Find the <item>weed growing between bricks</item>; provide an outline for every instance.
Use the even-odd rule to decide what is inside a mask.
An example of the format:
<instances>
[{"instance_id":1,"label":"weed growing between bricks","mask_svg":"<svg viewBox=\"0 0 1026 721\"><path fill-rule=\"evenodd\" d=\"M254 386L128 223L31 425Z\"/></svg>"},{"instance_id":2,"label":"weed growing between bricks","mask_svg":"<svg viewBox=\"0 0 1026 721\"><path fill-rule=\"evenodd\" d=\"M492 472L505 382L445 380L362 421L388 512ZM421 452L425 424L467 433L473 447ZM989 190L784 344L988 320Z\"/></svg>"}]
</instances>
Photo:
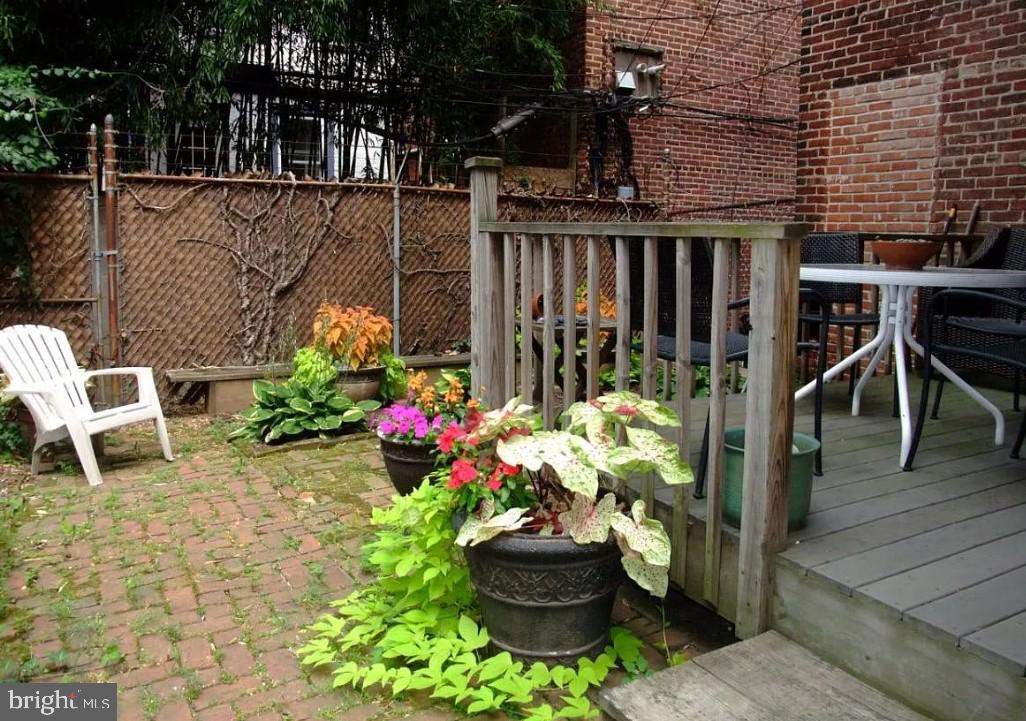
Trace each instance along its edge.
<instances>
[{"instance_id":1,"label":"weed growing between bricks","mask_svg":"<svg viewBox=\"0 0 1026 721\"><path fill-rule=\"evenodd\" d=\"M0 524L0 541L12 550L2 553L6 602L0 615L0 677L36 681L109 681L118 683L120 718L145 720L236 721L339 719L346 721L449 721L458 715L423 698L398 700L351 689L331 689L331 676L302 669L294 652L301 640L297 632L328 610L328 603L373 580L362 567L360 549L366 539L371 508L387 504L392 493L374 440L356 440L330 448L288 452L256 459L240 456L225 442L231 422L179 417L169 422L177 459L172 465L163 461L149 428L129 428L109 438L103 486L89 489L70 455L61 471L44 474L7 489L3 498L21 498L18 522ZM644 617L635 634L658 622L658 615L645 616L620 602L617 621L629 625ZM691 654L704 650L703 642L682 634L668 637L672 648ZM644 653L654 661L666 655L647 642Z\"/></svg>"}]
</instances>

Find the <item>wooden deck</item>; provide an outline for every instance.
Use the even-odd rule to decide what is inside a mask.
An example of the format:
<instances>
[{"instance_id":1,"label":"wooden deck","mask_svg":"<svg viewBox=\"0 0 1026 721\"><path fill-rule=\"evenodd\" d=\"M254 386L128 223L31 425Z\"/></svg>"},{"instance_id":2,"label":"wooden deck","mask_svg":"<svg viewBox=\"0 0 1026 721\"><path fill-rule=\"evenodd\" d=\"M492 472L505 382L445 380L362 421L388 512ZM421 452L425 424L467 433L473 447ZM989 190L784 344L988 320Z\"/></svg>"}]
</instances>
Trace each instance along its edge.
<instances>
[{"instance_id":1,"label":"wooden deck","mask_svg":"<svg viewBox=\"0 0 1026 721\"><path fill-rule=\"evenodd\" d=\"M775 632L771 631L748 640L695 657L693 662L666 669L648 677L603 691L599 696L599 706L613 721L678 721L682 719L701 719L705 721L874 721L930 721L924 717L822 660Z\"/></svg>"},{"instance_id":2,"label":"wooden deck","mask_svg":"<svg viewBox=\"0 0 1026 721\"><path fill-rule=\"evenodd\" d=\"M1017 429L1019 416L1011 412L1011 394L984 390L1007 413L1006 447L994 448L992 418L952 387L947 388L940 419L929 422L913 472L898 470L899 421L891 416L891 379L878 378L867 387L860 417L851 417L846 382L828 385L824 421L824 476L815 479L811 514L805 527L790 534L786 551L778 557L774 627L831 661L930 714L943 719L1026 719L1026 462L1008 459L1008 446ZM686 592L701 598L705 524L704 501L691 501ZM734 618L737 559L736 529L725 526L718 609L726 618ZM743 423L744 396L728 397L728 426ZM796 430L811 433L811 400L797 407ZM696 405L691 446L697 451L705 410ZM670 489L659 490L657 512L668 518Z\"/></svg>"}]
</instances>

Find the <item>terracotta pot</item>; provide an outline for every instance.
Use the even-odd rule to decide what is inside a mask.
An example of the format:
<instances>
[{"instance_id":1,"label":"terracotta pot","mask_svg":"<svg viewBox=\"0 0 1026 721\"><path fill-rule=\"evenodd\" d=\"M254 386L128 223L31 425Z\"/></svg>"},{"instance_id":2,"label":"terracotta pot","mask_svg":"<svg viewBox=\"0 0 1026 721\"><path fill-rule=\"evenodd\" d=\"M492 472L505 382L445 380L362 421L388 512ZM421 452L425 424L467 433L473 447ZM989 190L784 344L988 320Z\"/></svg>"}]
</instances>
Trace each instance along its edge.
<instances>
[{"instance_id":1,"label":"terracotta pot","mask_svg":"<svg viewBox=\"0 0 1026 721\"><path fill-rule=\"evenodd\" d=\"M407 495L420 486L424 477L434 470L435 466L434 443L424 444L403 443L379 437L381 450L387 472L393 485L401 495Z\"/></svg>"},{"instance_id":2,"label":"terracotta pot","mask_svg":"<svg viewBox=\"0 0 1026 721\"><path fill-rule=\"evenodd\" d=\"M902 240L895 240L891 241L872 241L872 251L884 264L888 269L899 270L921 270L929 259L937 255L941 251L942 243L934 241Z\"/></svg>"},{"instance_id":3,"label":"terracotta pot","mask_svg":"<svg viewBox=\"0 0 1026 721\"><path fill-rule=\"evenodd\" d=\"M372 366L374 367L361 368L354 371L339 367L339 375L336 384L353 402L372 399L378 396L385 366Z\"/></svg>"}]
</instances>

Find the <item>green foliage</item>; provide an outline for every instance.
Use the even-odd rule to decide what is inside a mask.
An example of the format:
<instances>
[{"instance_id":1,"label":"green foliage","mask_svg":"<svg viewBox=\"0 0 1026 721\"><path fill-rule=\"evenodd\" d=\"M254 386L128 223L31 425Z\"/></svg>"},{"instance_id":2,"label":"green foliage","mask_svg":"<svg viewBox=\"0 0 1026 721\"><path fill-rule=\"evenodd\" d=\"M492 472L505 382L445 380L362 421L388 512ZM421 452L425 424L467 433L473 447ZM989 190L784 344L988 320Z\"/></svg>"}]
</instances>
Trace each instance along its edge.
<instances>
[{"instance_id":1,"label":"green foliage","mask_svg":"<svg viewBox=\"0 0 1026 721\"><path fill-rule=\"evenodd\" d=\"M296 352L293 359L293 371L291 379L304 385L311 386L318 384L329 385L336 379L338 372L329 354L323 349L309 346L300 348Z\"/></svg>"},{"instance_id":2,"label":"green foliage","mask_svg":"<svg viewBox=\"0 0 1026 721\"><path fill-rule=\"evenodd\" d=\"M581 659L576 666L526 665L506 653L487 654L489 635L481 626L464 560L454 545L455 535L451 522L453 496L443 488L441 474L434 474L409 496L397 497L390 508L374 510L375 538L364 547L367 568L377 581L333 604L337 612L323 616L307 630L314 635L297 651L304 666L331 668L334 687L377 688L392 696L423 690L433 699L445 700L469 715L499 710L533 721L598 717L585 695L589 688L598 687L618 663L633 674L647 672L639 640L623 628L612 629L611 642L595 660Z\"/></svg>"},{"instance_id":3,"label":"green foliage","mask_svg":"<svg viewBox=\"0 0 1026 721\"><path fill-rule=\"evenodd\" d=\"M253 385L255 401L242 415L245 424L230 435L230 439L241 438L256 442L274 443L314 436L329 438L363 426L367 413L381 407L378 401L368 400L355 403L343 393L321 384L307 385L294 380L278 384L258 379Z\"/></svg>"},{"instance_id":4,"label":"green foliage","mask_svg":"<svg viewBox=\"0 0 1026 721\"><path fill-rule=\"evenodd\" d=\"M10 460L16 457L23 456L27 449L17 417L17 398L4 397L0 391L0 460Z\"/></svg>"},{"instance_id":5,"label":"green foliage","mask_svg":"<svg viewBox=\"0 0 1026 721\"><path fill-rule=\"evenodd\" d=\"M694 382L694 392L693 397L700 398L708 396L710 387L710 370L708 366L693 366L692 371ZM641 352L634 351L630 352L630 364L628 384L630 388L640 388L642 381L643 358ZM610 367L600 372L599 377L600 388L604 390L611 390L615 388L615 368ZM660 363L656 370L656 396L662 396L665 380L663 367ZM677 388L677 376L675 368L671 365L670 373L671 395L675 396Z\"/></svg>"},{"instance_id":6,"label":"green foliage","mask_svg":"<svg viewBox=\"0 0 1026 721\"><path fill-rule=\"evenodd\" d=\"M7 578L15 563L15 546L17 538L17 527L27 511L27 505L23 496L16 492L13 487L0 490L0 628L3 628L11 610L8 597Z\"/></svg>"},{"instance_id":7,"label":"green foliage","mask_svg":"<svg viewBox=\"0 0 1026 721\"><path fill-rule=\"evenodd\" d=\"M407 390L406 373L406 364L401 358L389 352L381 353L379 360L385 368L379 391L380 398L386 402L398 400L405 398Z\"/></svg>"},{"instance_id":8,"label":"green foliage","mask_svg":"<svg viewBox=\"0 0 1026 721\"><path fill-rule=\"evenodd\" d=\"M456 491L459 505L471 511L457 537L458 545L476 545L506 531L530 528L540 533L569 534L577 543L604 543L612 532L621 550L623 567L629 576L656 596L666 595L670 560L670 541L661 523L646 517L643 501L632 506L629 517L616 509L616 499L611 493L599 499L600 475L625 481L631 473L656 472L668 486L693 482L693 471L680 455L676 445L652 430L630 426L636 418L654 426L677 427L681 422L672 410L629 391L618 391L573 404L564 415L565 430L537 431L533 409L514 398L501 409L489 411L469 425L445 433L438 443L444 453L443 439L455 456L446 486ZM482 484L497 491L520 487L524 476L529 478L535 497L533 501L494 516L495 504L489 497L473 508L467 502L468 494L478 498ZM616 445L621 429L627 443Z\"/></svg>"}]
</instances>

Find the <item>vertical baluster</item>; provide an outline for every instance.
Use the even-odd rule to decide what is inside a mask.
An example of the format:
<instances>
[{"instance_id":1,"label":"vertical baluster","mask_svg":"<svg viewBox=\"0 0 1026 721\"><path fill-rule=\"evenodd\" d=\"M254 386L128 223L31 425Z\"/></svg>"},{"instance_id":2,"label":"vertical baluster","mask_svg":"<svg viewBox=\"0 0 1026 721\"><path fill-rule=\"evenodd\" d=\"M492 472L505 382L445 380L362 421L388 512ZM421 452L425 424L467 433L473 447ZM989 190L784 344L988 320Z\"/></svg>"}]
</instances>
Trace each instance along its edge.
<instances>
[{"instance_id":1,"label":"vertical baluster","mask_svg":"<svg viewBox=\"0 0 1026 721\"><path fill-rule=\"evenodd\" d=\"M504 298L503 309L504 314L503 337L502 341L504 348L504 395L507 399L513 397L516 393L516 343L515 339L516 325L515 271L516 269L515 242L512 234L506 233L503 238L503 294Z\"/></svg>"},{"instance_id":2,"label":"vertical baluster","mask_svg":"<svg viewBox=\"0 0 1026 721\"><path fill-rule=\"evenodd\" d=\"M587 399L595 398L598 394L598 384L600 341L600 245L599 237L592 236L587 239L588 246L587 257L587 283L588 287L587 304L587 354L586 358L587 368Z\"/></svg>"},{"instance_id":3,"label":"vertical baluster","mask_svg":"<svg viewBox=\"0 0 1026 721\"><path fill-rule=\"evenodd\" d=\"M616 390L626 390L629 386L630 358L630 291L628 239L624 237L617 237L615 241L616 255L616 282L617 328L615 371L615 384Z\"/></svg>"},{"instance_id":4,"label":"vertical baluster","mask_svg":"<svg viewBox=\"0 0 1026 721\"><path fill-rule=\"evenodd\" d=\"M741 239L731 239L730 244L730 287L729 298L732 302L740 297ZM733 361L730 366L730 385L731 393L738 393L740 389L740 361ZM730 329L735 332L740 332L740 312L735 310L730 313Z\"/></svg>"},{"instance_id":5,"label":"vertical baluster","mask_svg":"<svg viewBox=\"0 0 1026 721\"><path fill-rule=\"evenodd\" d=\"M564 268L563 293L564 338L563 343L563 407L565 411L576 399L576 348L577 344L575 295L576 289L576 235L563 235L563 264Z\"/></svg>"},{"instance_id":6,"label":"vertical baluster","mask_svg":"<svg viewBox=\"0 0 1026 721\"><path fill-rule=\"evenodd\" d=\"M533 343L534 333L532 312L534 247L533 238L528 235L521 235L521 301L520 305L521 319L521 382L520 395L525 402L530 402L534 395L534 358Z\"/></svg>"},{"instance_id":7,"label":"vertical baluster","mask_svg":"<svg viewBox=\"0 0 1026 721\"><path fill-rule=\"evenodd\" d=\"M656 395L657 344L658 328L658 238L645 236L643 250L643 331L642 335L643 355L642 396L647 399L654 399ZM653 473L646 473L642 480L642 496L649 516L654 515L655 481Z\"/></svg>"},{"instance_id":8,"label":"vertical baluster","mask_svg":"<svg viewBox=\"0 0 1026 721\"><path fill-rule=\"evenodd\" d=\"M553 245L551 236L545 234L542 239L543 251L543 365L542 373L543 381L542 397L543 405L542 413L545 429L552 429L554 424L554 408L555 360L554 356L555 340L555 322Z\"/></svg>"},{"instance_id":9,"label":"vertical baluster","mask_svg":"<svg viewBox=\"0 0 1026 721\"><path fill-rule=\"evenodd\" d=\"M690 407L693 370L691 364L691 250L692 240L688 238L677 238L675 259L676 289L675 330L676 345L674 365L677 379L675 404L681 423L678 441L679 452L686 461L690 456ZM681 588L685 588L688 538L688 501L690 490L682 485L674 489L671 536L672 544L671 577Z\"/></svg>"},{"instance_id":10,"label":"vertical baluster","mask_svg":"<svg viewBox=\"0 0 1026 721\"><path fill-rule=\"evenodd\" d=\"M707 495L704 598L714 605L718 604L721 548L721 522L723 471L723 450L725 419L725 397L726 387L724 373L726 361L726 335L728 324L727 300L729 281L729 239L715 239L714 246L710 363L709 432Z\"/></svg>"}]
</instances>

